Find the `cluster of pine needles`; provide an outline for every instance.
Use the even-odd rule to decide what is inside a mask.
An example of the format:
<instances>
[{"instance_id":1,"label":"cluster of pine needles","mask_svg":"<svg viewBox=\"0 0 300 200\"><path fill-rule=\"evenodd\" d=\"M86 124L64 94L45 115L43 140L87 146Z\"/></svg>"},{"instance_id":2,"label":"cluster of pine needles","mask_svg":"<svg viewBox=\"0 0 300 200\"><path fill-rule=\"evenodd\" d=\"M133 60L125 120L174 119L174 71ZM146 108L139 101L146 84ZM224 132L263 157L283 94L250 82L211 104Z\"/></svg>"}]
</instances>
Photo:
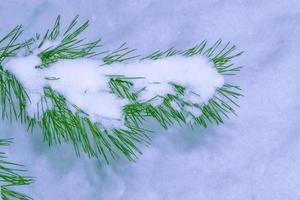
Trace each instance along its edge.
<instances>
[{"instance_id":1,"label":"cluster of pine needles","mask_svg":"<svg viewBox=\"0 0 300 200\"><path fill-rule=\"evenodd\" d=\"M5 153L0 150L0 187L1 199L4 200L20 199L21 200L29 200L33 198L21 193L14 190L16 186L28 185L32 183L34 181L33 177L28 176L24 175L25 169L23 165L18 164L6 161L6 158ZM12 143L12 139L0 139L0 148L7 146Z\"/></svg>"},{"instance_id":2,"label":"cluster of pine needles","mask_svg":"<svg viewBox=\"0 0 300 200\"><path fill-rule=\"evenodd\" d=\"M99 122L93 122L88 115L79 107L71 103L62 95L50 87L45 87L44 92L37 106L40 113L33 118L26 113L26 104L31 101L25 89L13 74L3 68L5 61L20 54L29 55L35 50L39 49L39 56L42 62L37 68L47 68L58 61L66 59L89 58L100 59L99 65L106 66L118 62L142 60L155 60L177 55L189 57L200 55L206 56L214 65L219 73L225 76L234 75L241 69L232 63L232 59L241 55L243 52L236 52L236 47L228 43L224 44L220 39L211 46L204 40L194 47L184 50L179 50L172 48L162 51L157 51L145 56L136 55L136 49L130 49L124 44L112 51L101 51L101 40L89 41L80 37L89 25L89 21L79 24L77 15L66 28L62 31L60 15L58 16L53 26L43 34L37 34L33 37L22 41L20 36L23 30L21 26L16 27L0 39L0 99L2 119L16 120L27 125L28 129L32 131L35 127L39 127L42 131L46 142L50 145L71 142L78 157L83 150L89 157L95 157L108 163L110 159L124 156L133 162L141 152L139 148L140 144L149 145L151 141L148 133L152 131L143 128L143 121L151 118L158 122L163 128L167 128L175 124L193 126L199 125L205 127L210 123L221 124L230 113L235 114L236 101L241 95L239 86L227 83L217 89L213 97L207 103L195 104L184 99L185 87L175 83L171 83L177 95L170 94L163 96L156 96L146 101L139 101L138 97L145 87L137 91L133 90L134 78L122 76L109 76L109 85L111 92L120 98L129 100L129 104L123 107L124 124L125 128L116 127L108 129ZM192 107L199 110L202 114L198 116L185 112L184 107ZM52 46L44 47L44 43L54 41ZM159 100L163 103L159 105L152 104L154 100ZM6 140L1 140L3 144L7 144ZM29 183L31 179L26 179L25 183ZM173 108L175 103L177 108Z\"/></svg>"}]
</instances>

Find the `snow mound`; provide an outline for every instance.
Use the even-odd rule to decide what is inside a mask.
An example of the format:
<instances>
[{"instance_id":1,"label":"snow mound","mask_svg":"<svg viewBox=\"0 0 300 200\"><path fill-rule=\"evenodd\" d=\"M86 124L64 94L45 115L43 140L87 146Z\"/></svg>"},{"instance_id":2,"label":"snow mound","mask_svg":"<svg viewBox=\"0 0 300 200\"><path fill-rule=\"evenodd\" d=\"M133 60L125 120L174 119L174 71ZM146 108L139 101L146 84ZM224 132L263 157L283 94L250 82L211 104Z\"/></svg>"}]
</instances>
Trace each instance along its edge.
<instances>
[{"instance_id":1,"label":"snow mound","mask_svg":"<svg viewBox=\"0 0 300 200\"><path fill-rule=\"evenodd\" d=\"M145 60L132 63L119 63L101 66L101 62L91 59L85 59L63 60L43 69L36 67L42 63L37 53L29 56L13 58L3 67L14 74L27 91L30 99L27 106L27 111L29 115L34 117L38 112L37 104L42 96L44 87L49 86L53 89L61 94L72 104L77 106L86 112L90 116L92 120L104 122L108 119L122 120L122 108L130 101L118 98L110 89L108 83L111 76L117 76L121 75L130 78L134 83L134 88L138 90L144 87L146 88L139 96L140 101L148 100L158 95L163 96L167 94L176 94L176 92L171 84L177 84L186 87L185 98L196 103L205 103L212 97L216 89L224 84L224 79L217 71L213 65L203 56L192 57L174 56L157 60Z\"/></svg>"}]
</instances>

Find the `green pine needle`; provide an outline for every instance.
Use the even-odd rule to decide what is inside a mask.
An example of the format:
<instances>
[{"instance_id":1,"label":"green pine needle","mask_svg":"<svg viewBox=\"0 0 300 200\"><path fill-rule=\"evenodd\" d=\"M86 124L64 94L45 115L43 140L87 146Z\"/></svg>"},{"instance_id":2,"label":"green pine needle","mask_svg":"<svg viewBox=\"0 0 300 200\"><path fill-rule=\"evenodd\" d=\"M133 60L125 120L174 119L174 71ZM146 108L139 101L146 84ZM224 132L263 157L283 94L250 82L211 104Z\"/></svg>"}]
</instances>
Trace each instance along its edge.
<instances>
[{"instance_id":1,"label":"green pine needle","mask_svg":"<svg viewBox=\"0 0 300 200\"><path fill-rule=\"evenodd\" d=\"M94 50L100 46L100 39L90 42L85 42L85 39L78 39L78 37L89 25L89 21L84 22L83 24L78 27L76 27L78 23L78 15L73 19L68 27L63 34L61 39L59 38L60 34L60 16L58 16L56 20L52 29L47 30L42 39L38 33L37 36L34 40L38 44L38 48L42 48L46 41L51 41L58 40L59 44L52 46L46 48L46 49L39 53L39 57L40 57L42 61L42 65L37 67L43 68L47 67L51 64L63 59L89 58L100 54L94 51Z\"/></svg>"}]
</instances>

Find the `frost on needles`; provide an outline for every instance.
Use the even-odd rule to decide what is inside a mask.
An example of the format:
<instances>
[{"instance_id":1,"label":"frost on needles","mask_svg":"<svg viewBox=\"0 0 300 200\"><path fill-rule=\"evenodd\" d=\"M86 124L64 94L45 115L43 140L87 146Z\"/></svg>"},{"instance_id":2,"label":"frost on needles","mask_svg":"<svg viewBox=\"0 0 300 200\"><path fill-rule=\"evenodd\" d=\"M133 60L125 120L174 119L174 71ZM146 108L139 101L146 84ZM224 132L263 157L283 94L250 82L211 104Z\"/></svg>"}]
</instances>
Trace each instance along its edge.
<instances>
[{"instance_id":1,"label":"frost on needles","mask_svg":"<svg viewBox=\"0 0 300 200\"><path fill-rule=\"evenodd\" d=\"M154 118L162 127L167 128L175 123L193 126L197 124L207 127L208 123L223 123L223 116L227 117L229 113L234 113L235 100L241 95L239 87L231 84L225 83L224 76L233 75L241 68L233 65L231 60L242 53L234 53L236 47L229 44L223 45L221 39L209 47L205 41L187 50L178 50L171 48L165 51L157 51L145 57L135 55L136 50L131 50L124 44L112 51L101 51L100 40L88 42L80 38L81 33L88 27L88 21L78 26L78 16L64 30L60 28L60 17L58 17L53 27L43 35L38 35L21 43L18 39L22 29L18 26L0 40L1 76L0 80L1 89L2 118L14 118L27 124L29 129L39 126L42 130L46 141L50 144L59 144L63 142L71 142L79 156L81 149L90 156L101 158L108 162L110 157L114 158L124 154L129 160L134 160L139 152L139 144L149 144L151 140L148 135L149 130L143 129L143 122L148 118Z\"/></svg>"}]
</instances>

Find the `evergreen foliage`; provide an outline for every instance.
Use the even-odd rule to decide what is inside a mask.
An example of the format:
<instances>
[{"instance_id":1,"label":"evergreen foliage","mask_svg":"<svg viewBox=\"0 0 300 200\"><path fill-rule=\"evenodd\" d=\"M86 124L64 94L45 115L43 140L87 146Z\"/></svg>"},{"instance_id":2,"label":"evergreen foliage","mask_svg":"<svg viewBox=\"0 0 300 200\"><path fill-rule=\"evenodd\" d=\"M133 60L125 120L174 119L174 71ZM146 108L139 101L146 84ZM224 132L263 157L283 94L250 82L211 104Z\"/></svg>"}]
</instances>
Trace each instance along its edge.
<instances>
[{"instance_id":1,"label":"evergreen foliage","mask_svg":"<svg viewBox=\"0 0 300 200\"><path fill-rule=\"evenodd\" d=\"M3 153L1 149L0 151L0 177L1 199L4 200L11 200L15 199L24 200L28 200L32 199L32 198L26 195L16 191L16 187L27 185L31 184L33 181L33 177L21 175L27 170L24 170L24 166L22 165L6 161L5 153ZM11 139L0 139L0 148L7 146L12 143Z\"/></svg>"},{"instance_id":2,"label":"evergreen foliage","mask_svg":"<svg viewBox=\"0 0 300 200\"><path fill-rule=\"evenodd\" d=\"M109 76L109 86L112 93L123 99L127 99L130 103L123 108L124 128L116 127L110 130L99 122L92 122L89 115L76 105L69 102L66 98L50 87L45 87L38 106L42 113L33 117L26 115L26 105L30 100L25 89L12 73L3 69L3 62L8 59L23 51L28 55L38 49L42 64L36 67L41 69L51 67L51 64L64 59L89 58L100 58L99 65L108 65L118 62L142 60L156 60L175 55L190 56L204 55L213 63L219 73L226 76L235 74L241 69L232 63L232 59L241 55L243 52L236 52L236 47L228 43L224 45L220 39L210 46L205 40L193 47L185 50L177 50L173 48L163 51L157 51L143 57L135 54L136 49L130 49L124 44L112 51L99 51L101 39L90 41L80 38L81 34L89 25L88 20L79 26L77 15L63 31L61 27L60 15L56 20L53 27L42 35L38 34L33 38L19 43L18 39L22 32L22 27L18 26L6 35L0 39L0 91L2 119L14 119L26 124L30 130L37 126L41 128L46 142L50 145L71 142L78 157L82 149L90 157L95 157L108 162L112 158L116 158L123 155L128 159L134 161L140 153L139 144L149 145L152 139L147 135L151 130L143 129L143 122L150 117L155 120L164 128L168 128L174 124L185 125L192 127L196 125L206 127L211 123L219 124L224 122L223 118L235 113L236 101L241 95L241 90L239 86L227 83L217 89L215 95L205 104L194 104L184 98L185 87L174 83L170 83L176 91L176 95L156 96L149 100L143 101L138 100L139 93L143 91L145 87L138 90L133 90L134 80L142 77ZM201 111L202 115L196 116L186 111L185 107L192 107ZM162 101L162 105L154 105L152 102L158 99ZM49 47L46 41L59 41L52 43ZM181 109L173 108L174 103Z\"/></svg>"}]
</instances>

